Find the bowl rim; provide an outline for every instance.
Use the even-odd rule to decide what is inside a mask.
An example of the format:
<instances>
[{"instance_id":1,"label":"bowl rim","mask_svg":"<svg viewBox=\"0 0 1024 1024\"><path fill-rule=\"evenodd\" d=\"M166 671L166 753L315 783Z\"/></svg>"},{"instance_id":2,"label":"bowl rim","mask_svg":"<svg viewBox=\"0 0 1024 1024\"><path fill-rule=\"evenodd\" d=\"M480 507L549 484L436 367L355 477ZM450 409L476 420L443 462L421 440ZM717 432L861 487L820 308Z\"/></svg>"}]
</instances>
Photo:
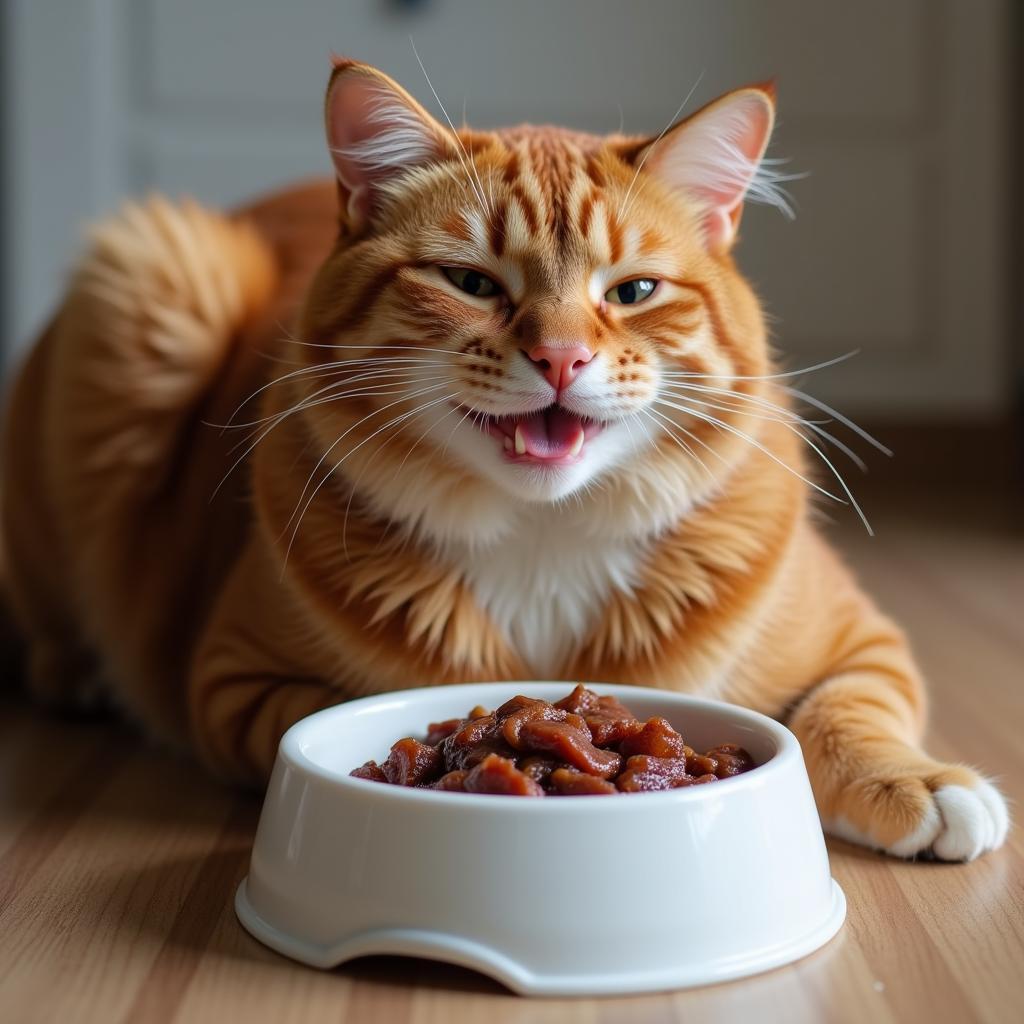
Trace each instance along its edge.
<instances>
[{"instance_id":1,"label":"bowl rim","mask_svg":"<svg viewBox=\"0 0 1024 1024\"><path fill-rule=\"evenodd\" d=\"M554 799L515 799L505 795L451 792L386 784L356 777L326 767L306 754L309 731L321 728L325 718L347 718L394 702L406 703L444 692L457 696L459 692L490 686L517 687L576 686L563 680L500 680L408 688L354 699L313 713L291 726L281 739L277 759L299 772L310 775L358 798L418 803L463 810L468 813L488 807L504 807L507 813L595 813L594 804L602 815L621 813L623 808L650 808L651 801L695 802L718 799L743 787L760 786L785 769L794 758L803 758L798 739L785 725L761 713L729 702L651 687L581 681L586 688L596 687L600 693L623 698L639 694L678 703L681 707L696 706L721 713L765 734L776 746L771 758L748 772L718 781L716 785L689 786L668 790L628 794L629 800L608 801L566 797ZM549 804L562 810L551 811Z\"/></svg>"}]
</instances>

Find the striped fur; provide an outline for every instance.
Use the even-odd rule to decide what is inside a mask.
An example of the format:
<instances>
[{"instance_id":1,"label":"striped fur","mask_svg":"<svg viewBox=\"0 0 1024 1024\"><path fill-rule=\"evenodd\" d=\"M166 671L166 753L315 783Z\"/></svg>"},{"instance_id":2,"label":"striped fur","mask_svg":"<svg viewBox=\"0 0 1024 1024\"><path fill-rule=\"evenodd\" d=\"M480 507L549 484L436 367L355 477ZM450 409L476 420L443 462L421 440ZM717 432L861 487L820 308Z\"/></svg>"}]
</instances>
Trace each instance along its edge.
<instances>
[{"instance_id":1,"label":"striped fur","mask_svg":"<svg viewBox=\"0 0 1024 1024\"><path fill-rule=\"evenodd\" d=\"M18 382L7 418L3 522L10 598L32 653L31 687L50 700L70 699L101 675L114 699L153 732L192 747L219 776L256 784L267 777L281 733L300 716L345 698L411 686L543 676L652 685L730 699L787 719L801 738L823 818L843 834L899 854L969 858L1002 842L1008 824L999 794L971 769L937 763L921 751L925 691L900 631L876 609L818 535L811 521L804 455L784 394L768 379L774 368L759 304L729 255L747 176L722 167L712 203L687 174L741 145L758 160L770 125L771 95L739 99L761 111L763 135L699 149L714 126L699 113L664 136L666 158L642 167L651 139L601 138L549 127L452 134L374 68L339 62L329 97L353 75L365 77L375 98L367 123L331 122L328 136L344 144L338 182L288 190L230 217L156 200L130 209L103 227ZM556 470L515 464L475 419L544 408L551 390L524 351L572 341L595 355L558 401L570 412L603 423L577 462ZM452 265L480 270L502 285L504 300L467 296L437 268ZM604 301L608 288L637 276L660 280L652 299L632 308ZM711 110L735 135L729 97ZM709 235L708 211L714 213L728 229ZM716 391L683 390L686 380Z\"/></svg>"}]
</instances>

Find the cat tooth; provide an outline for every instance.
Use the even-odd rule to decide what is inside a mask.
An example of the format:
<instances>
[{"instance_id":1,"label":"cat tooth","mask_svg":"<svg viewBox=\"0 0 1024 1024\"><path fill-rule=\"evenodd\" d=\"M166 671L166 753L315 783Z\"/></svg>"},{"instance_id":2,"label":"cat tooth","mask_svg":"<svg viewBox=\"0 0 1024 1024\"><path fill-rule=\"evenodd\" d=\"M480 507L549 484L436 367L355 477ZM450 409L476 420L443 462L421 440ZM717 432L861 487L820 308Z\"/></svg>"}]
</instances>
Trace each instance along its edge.
<instances>
[{"instance_id":1,"label":"cat tooth","mask_svg":"<svg viewBox=\"0 0 1024 1024\"><path fill-rule=\"evenodd\" d=\"M506 435L503 439L504 449L507 451L511 451L513 448L513 443L511 438Z\"/></svg>"},{"instance_id":2,"label":"cat tooth","mask_svg":"<svg viewBox=\"0 0 1024 1024\"><path fill-rule=\"evenodd\" d=\"M580 454L584 444L585 438L584 432L580 430L569 453L569 457L574 457Z\"/></svg>"},{"instance_id":3,"label":"cat tooth","mask_svg":"<svg viewBox=\"0 0 1024 1024\"><path fill-rule=\"evenodd\" d=\"M522 435L521 428L517 425L515 433L515 450L518 455L526 454L526 446L525 441Z\"/></svg>"}]
</instances>

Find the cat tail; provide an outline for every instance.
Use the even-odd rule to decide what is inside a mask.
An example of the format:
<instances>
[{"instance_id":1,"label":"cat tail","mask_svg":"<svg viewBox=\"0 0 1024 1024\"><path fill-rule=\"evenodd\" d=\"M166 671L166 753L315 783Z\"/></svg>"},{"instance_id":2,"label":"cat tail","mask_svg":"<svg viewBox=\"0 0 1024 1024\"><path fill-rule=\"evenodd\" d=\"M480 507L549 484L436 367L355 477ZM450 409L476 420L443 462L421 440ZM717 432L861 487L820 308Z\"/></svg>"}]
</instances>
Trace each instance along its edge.
<instances>
[{"instance_id":1,"label":"cat tail","mask_svg":"<svg viewBox=\"0 0 1024 1024\"><path fill-rule=\"evenodd\" d=\"M156 628L150 619L169 606L170 596L156 590L183 586L201 528L187 516L196 502L188 487L196 464L212 462L202 429L218 385L230 371L247 329L259 323L279 290L278 260L270 243L251 222L210 210L191 200L176 202L157 196L131 203L91 228L88 246L74 268L63 303L17 377L6 418L3 457L3 543L7 558L3 582L27 645L25 678L30 692L46 703L76 706L109 676L124 678L135 673L131 653L121 665L99 664L99 652L124 651L147 642ZM180 695L161 692L135 702L139 716L158 725L182 716ZM180 551L181 573L153 574L159 552ZM143 594L126 608L117 595Z\"/></svg>"},{"instance_id":2,"label":"cat tail","mask_svg":"<svg viewBox=\"0 0 1024 1024\"><path fill-rule=\"evenodd\" d=\"M258 320L278 290L278 271L272 247L253 225L186 200L176 203L156 194L141 203L130 203L91 230L91 244L76 268L59 323L66 359L60 359L65 420L76 422L68 441L70 477L79 477L85 491L92 489L101 468L120 480L136 501L146 493L165 493L169 474L180 475L180 462L197 442L193 433L219 376L236 350L236 342L250 324Z\"/></svg>"},{"instance_id":3,"label":"cat tail","mask_svg":"<svg viewBox=\"0 0 1024 1024\"><path fill-rule=\"evenodd\" d=\"M187 198L177 203L155 194L142 203L127 203L118 214L97 224L91 231L91 244L77 267L64 314L71 317L90 316L103 332L103 340L95 344L97 365L113 379L91 379L93 393L106 389L119 398L141 399L150 406L145 429L152 439L162 409L169 411L168 424L188 413L192 400L203 397L230 354L235 338L264 311L278 288L276 258L266 239L247 221L210 210Z\"/></svg>"}]
</instances>

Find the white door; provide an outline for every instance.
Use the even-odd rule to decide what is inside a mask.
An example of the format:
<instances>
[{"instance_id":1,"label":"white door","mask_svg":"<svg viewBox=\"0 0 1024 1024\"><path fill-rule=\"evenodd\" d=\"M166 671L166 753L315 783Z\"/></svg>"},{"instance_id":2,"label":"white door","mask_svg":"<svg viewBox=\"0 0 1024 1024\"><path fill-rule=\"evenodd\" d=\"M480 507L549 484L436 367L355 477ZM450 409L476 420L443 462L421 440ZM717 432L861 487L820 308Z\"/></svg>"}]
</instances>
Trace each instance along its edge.
<instances>
[{"instance_id":1,"label":"white door","mask_svg":"<svg viewBox=\"0 0 1024 1024\"><path fill-rule=\"evenodd\" d=\"M452 118L484 126L527 120L553 121L595 131L658 132L700 76L690 109L735 85L777 77L781 115L773 153L809 175L791 186L799 216L790 224L772 210L748 211L739 255L774 318L777 344L791 366L815 362L858 348L862 355L814 381L816 393L854 411L895 415L994 412L1006 406L1009 388L1003 354L1007 307L1001 265L1008 234L1002 215L1010 186L1004 176L1007 5L1001 0L826 0L639 0L518 0L514 3L444 0L6 0L4 46L5 293L4 336L8 359L37 329L57 295L83 223L130 195L154 188L230 204L264 189L328 169L320 135L320 104L331 50L379 64L436 110L408 42L411 35Z\"/></svg>"}]
</instances>

